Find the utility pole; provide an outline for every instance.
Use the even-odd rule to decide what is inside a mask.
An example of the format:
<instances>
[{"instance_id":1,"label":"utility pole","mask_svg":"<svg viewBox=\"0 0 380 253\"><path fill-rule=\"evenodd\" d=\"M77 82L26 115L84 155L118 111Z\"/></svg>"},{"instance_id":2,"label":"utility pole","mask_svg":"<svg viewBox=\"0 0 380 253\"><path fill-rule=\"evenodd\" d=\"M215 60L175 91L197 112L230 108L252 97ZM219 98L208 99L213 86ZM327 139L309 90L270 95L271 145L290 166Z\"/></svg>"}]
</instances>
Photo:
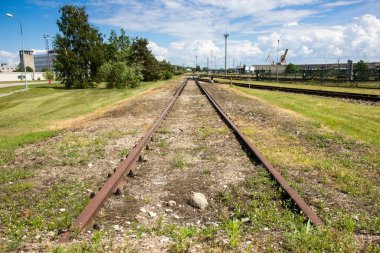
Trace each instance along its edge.
<instances>
[{"instance_id":1,"label":"utility pole","mask_svg":"<svg viewBox=\"0 0 380 253\"><path fill-rule=\"evenodd\" d=\"M49 47L49 39L50 41L49 35L45 35L44 33L44 36L43 36L45 40L45 46L47 55L46 64L48 70L51 71L50 62Z\"/></svg>"},{"instance_id":2,"label":"utility pole","mask_svg":"<svg viewBox=\"0 0 380 253\"><path fill-rule=\"evenodd\" d=\"M279 61L278 63L279 59L279 45L280 41L278 40L277 55L276 70L276 81L278 84L278 69Z\"/></svg>"},{"instance_id":3,"label":"utility pole","mask_svg":"<svg viewBox=\"0 0 380 253\"><path fill-rule=\"evenodd\" d=\"M207 56L207 76L209 73L209 58Z\"/></svg>"},{"instance_id":4,"label":"utility pole","mask_svg":"<svg viewBox=\"0 0 380 253\"><path fill-rule=\"evenodd\" d=\"M224 35L225 41L225 75L227 75L227 39L229 35L228 33L227 35L227 31Z\"/></svg>"},{"instance_id":5,"label":"utility pole","mask_svg":"<svg viewBox=\"0 0 380 253\"><path fill-rule=\"evenodd\" d=\"M196 70L198 65L197 64L197 58L198 56L196 54L196 62L195 66Z\"/></svg>"}]
</instances>

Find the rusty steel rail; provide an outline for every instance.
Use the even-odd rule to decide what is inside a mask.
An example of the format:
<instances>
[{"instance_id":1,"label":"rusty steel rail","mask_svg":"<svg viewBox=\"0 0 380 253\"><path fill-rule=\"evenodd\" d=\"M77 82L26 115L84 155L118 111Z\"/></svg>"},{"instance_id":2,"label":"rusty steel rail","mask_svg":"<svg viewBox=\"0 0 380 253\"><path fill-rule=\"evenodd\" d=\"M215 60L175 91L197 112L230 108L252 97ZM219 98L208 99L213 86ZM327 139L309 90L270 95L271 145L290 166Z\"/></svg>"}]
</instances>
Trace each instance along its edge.
<instances>
[{"instance_id":1,"label":"rusty steel rail","mask_svg":"<svg viewBox=\"0 0 380 253\"><path fill-rule=\"evenodd\" d=\"M78 233L82 231L87 225L89 225L109 196L117 190L123 183L123 178L125 174L133 173L137 166L137 162L144 147L150 140L155 131L171 109L182 92L188 81L187 78L180 86L175 93L169 104L159 116L151 127L140 140L124 161L120 164L94 197L90 201L86 207L74 222L72 228L60 235L59 240L60 243L68 242L71 238L74 231Z\"/></svg>"},{"instance_id":2,"label":"rusty steel rail","mask_svg":"<svg viewBox=\"0 0 380 253\"><path fill-rule=\"evenodd\" d=\"M320 90L313 89L299 88L285 87L268 85L251 83L244 83L234 82L230 80L214 80L215 83L228 84L232 84L232 85L246 88L266 90L286 92L292 93L296 93L310 95L314 95L328 97L333 97L347 99L359 100L376 102L380 102L380 95L372 94L345 92L336 91ZM207 81L208 79L201 78L200 81Z\"/></svg>"},{"instance_id":3,"label":"rusty steel rail","mask_svg":"<svg viewBox=\"0 0 380 253\"><path fill-rule=\"evenodd\" d=\"M212 97L210 94L197 79L194 79L198 86L201 90L206 96L218 113L225 122L231 129L235 135L246 149L249 154L254 156L258 162L262 164L283 189L287 194L294 202L299 209L307 216L314 225L323 225L323 222L311 208L295 190L289 185L280 172L276 170L273 166L258 150L245 136L238 128L229 118L218 104Z\"/></svg>"}]
</instances>

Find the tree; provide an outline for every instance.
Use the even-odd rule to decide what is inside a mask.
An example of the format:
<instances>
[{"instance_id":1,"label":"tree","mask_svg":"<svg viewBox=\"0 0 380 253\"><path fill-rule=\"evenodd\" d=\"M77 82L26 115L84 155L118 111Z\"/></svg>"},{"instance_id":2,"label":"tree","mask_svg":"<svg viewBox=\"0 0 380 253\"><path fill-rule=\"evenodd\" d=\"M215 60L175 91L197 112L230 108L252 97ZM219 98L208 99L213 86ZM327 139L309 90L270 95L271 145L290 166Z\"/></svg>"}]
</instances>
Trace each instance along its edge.
<instances>
[{"instance_id":1,"label":"tree","mask_svg":"<svg viewBox=\"0 0 380 253\"><path fill-rule=\"evenodd\" d=\"M360 60L357 64L357 70L360 72L364 72L368 70L368 65L362 60Z\"/></svg>"},{"instance_id":2,"label":"tree","mask_svg":"<svg viewBox=\"0 0 380 253\"><path fill-rule=\"evenodd\" d=\"M131 65L132 64L138 65L142 67L142 72L144 80L145 81L149 81L158 80L160 77L159 65L158 62L151 52L147 47L148 43L147 39L138 38L134 38L131 47L129 59Z\"/></svg>"},{"instance_id":3,"label":"tree","mask_svg":"<svg viewBox=\"0 0 380 253\"><path fill-rule=\"evenodd\" d=\"M57 77L62 81L66 88L85 88L93 86L98 69L104 61L104 46L101 33L88 22L88 15L87 15L84 7L77 7L70 5L66 5L60 8L61 17L57 22L58 27L61 34L57 34L54 43L54 49L57 53L55 64L55 69L57 73Z\"/></svg>"},{"instance_id":4,"label":"tree","mask_svg":"<svg viewBox=\"0 0 380 253\"><path fill-rule=\"evenodd\" d=\"M174 74L174 68L170 63L165 60L164 60L160 62L159 61L160 75L161 79L162 79L166 80L171 79Z\"/></svg>"},{"instance_id":5,"label":"tree","mask_svg":"<svg viewBox=\"0 0 380 253\"><path fill-rule=\"evenodd\" d=\"M118 34L113 30L111 30L110 36L108 40L108 44L106 44L105 57L107 61L127 61L130 55L131 40L130 40L129 36L127 36L125 32L122 28L120 31L120 35L116 35Z\"/></svg>"},{"instance_id":6,"label":"tree","mask_svg":"<svg viewBox=\"0 0 380 253\"><path fill-rule=\"evenodd\" d=\"M297 70L297 66L291 63L289 63L286 68L286 73L291 74L292 74L296 73L298 69Z\"/></svg>"},{"instance_id":7,"label":"tree","mask_svg":"<svg viewBox=\"0 0 380 253\"><path fill-rule=\"evenodd\" d=\"M34 72L32 67L28 66L26 66L26 72Z\"/></svg>"}]
</instances>

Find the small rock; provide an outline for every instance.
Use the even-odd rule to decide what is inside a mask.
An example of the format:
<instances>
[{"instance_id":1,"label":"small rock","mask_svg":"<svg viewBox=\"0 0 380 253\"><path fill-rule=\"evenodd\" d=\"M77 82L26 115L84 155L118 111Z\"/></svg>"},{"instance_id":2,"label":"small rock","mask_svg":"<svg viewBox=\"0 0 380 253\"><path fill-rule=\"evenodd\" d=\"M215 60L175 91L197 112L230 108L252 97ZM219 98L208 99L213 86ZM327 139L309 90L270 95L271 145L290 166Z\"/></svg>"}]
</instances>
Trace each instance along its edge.
<instances>
[{"instance_id":1,"label":"small rock","mask_svg":"<svg viewBox=\"0 0 380 253\"><path fill-rule=\"evenodd\" d=\"M142 213L146 213L147 212L145 208L140 208L140 210Z\"/></svg>"},{"instance_id":2,"label":"small rock","mask_svg":"<svg viewBox=\"0 0 380 253\"><path fill-rule=\"evenodd\" d=\"M162 207L162 204L157 204L157 207Z\"/></svg>"},{"instance_id":3,"label":"small rock","mask_svg":"<svg viewBox=\"0 0 380 253\"><path fill-rule=\"evenodd\" d=\"M156 217L158 215L154 212L151 211L147 213L150 215L148 216L152 217Z\"/></svg>"},{"instance_id":4,"label":"small rock","mask_svg":"<svg viewBox=\"0 0 380 253\"><path fill-rule=\"evenodd\" d=\"M165 209L165 212L168 213L173 213L173 210L171 209Z\"/></svg>"},{"instance_id":5,"label":"small rock","mask_svg":"<svg viewBox=\"0 0 380 253\"><path fill-rule=\"evenodd\" d=\"M206 198L204 194L200 193L194 192L190 198L189 198L188 202L192 207L200 209L205 209L208 205L207 199Z\"/></svg>"},{"instance_id":6,"label":"small rock","mask_svg":"<svg viewBox=\"0 0 380 253\"><path fill-rule=\"evenodd\" d=\"M88 165L89 168L92 168L93 166L92 162L91 164L90 162Z\"/></svg>"},{"instance_id":7,"label":"small rock","mask_svg":"<svg viewBox=\"0 0 380 253\"><path fill-rule=\"evenodd\" d=\"M167 202L167 206L172 206L170 207L176 206L176 201L172 200L170 200Z\"/></svg>"},{"instance_id":8,"label":"small rock","mask_svg":"<svg viewBox=\"0 0 380 253\"><path fill-rule=\"evenodd\" d=\"M173 215L174 220L175 219L178 219L181 218L177 215Z\"/></svg>"},{"instance_id":9,"label":"small rock","mask_svg":"<svg viewBox=\"0 0 380 253\"><path fill-rule=\"evenodd\" d=\"M268 231L271 230L267 227L264 227L263 229L264 231Z\"/></svg>"},{"instance_id":10,"label":"small rock","mask_svg":"<svg viewBox=\"0 0 380 253\"><path fill-rule=\"evenodd\" d=\"M120 231L123 229L118 225L114 225L113 227L115 230L116 231Z\"/></svg>"},{"instance_id":11,"label":"small rock","mask_svg":"<svg viewBox=\"0 0 380 253\"><path fill-rule=\"evenodd\" d=\"M246 217L244 218L243 218L240 220L244 223L246 223L250 221L250 218Z\"/></svg>"},{"instance_id":12,"label":"small rock","mask_svg":"<svg viewBox=\"0 0 380 253\"><path fill-rule=\"evenodd\" d=\"M63 212L67 210L65 208L61 208L60 211L61 212Z\"/></svg>"},{"instance_id":13,"label":"small rock","mask_svg":"<svg viewBox=\"0 0 380 253\"><path fill-rule=\"evenodd\" d=\"M159 241L162 243L166 243L170 241L171 239L168 237L164 237Z\"/></svg>"}]
</instances>

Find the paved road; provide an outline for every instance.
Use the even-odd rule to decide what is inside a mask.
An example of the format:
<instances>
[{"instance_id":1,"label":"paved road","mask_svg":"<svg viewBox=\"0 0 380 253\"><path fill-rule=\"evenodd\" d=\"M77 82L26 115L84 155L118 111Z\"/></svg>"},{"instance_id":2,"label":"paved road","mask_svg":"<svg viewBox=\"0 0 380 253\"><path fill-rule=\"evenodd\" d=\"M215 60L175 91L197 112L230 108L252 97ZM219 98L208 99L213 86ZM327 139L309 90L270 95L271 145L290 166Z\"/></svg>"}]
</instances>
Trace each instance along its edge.
<instances>
[{"instance_id":1,"label":"paved road","mask_svg":"<svg viewBox=\"0 0 380 253\"><path fill-rule=\"evenodd\" d=\"M19 82L21 83L0 83L0 88L10 87L17 86L23 86L26 84L23 82ZM46 81L43 81L39 82L32 82L28 83L28 85L37 84L43 84L48 82Z\"/></svg>"}]
</instances>

